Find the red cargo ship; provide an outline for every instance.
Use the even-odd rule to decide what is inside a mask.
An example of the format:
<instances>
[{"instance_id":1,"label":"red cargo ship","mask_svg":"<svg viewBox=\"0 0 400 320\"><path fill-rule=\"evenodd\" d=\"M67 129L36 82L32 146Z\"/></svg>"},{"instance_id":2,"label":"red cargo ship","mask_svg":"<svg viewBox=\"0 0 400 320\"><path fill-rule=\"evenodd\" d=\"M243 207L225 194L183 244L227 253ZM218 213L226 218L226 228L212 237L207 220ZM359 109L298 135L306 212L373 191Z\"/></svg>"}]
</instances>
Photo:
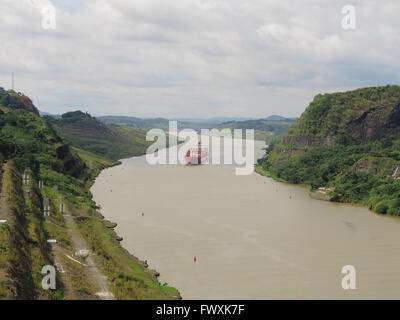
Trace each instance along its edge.
<instances>
[{"instance_id":1,"label":"red cargo ship","mask_svg":"<svg viewBox=\"0 0 400 320\"><path fill-rule=\"evenodd\" d=\"M202 146L200 142L199 141L198 147L192 148L189 149L185 157L186 163L189 165L201 165L201 164L206 162L208 158L208 150L206 147Z\"/></svg>"}]
</instances>

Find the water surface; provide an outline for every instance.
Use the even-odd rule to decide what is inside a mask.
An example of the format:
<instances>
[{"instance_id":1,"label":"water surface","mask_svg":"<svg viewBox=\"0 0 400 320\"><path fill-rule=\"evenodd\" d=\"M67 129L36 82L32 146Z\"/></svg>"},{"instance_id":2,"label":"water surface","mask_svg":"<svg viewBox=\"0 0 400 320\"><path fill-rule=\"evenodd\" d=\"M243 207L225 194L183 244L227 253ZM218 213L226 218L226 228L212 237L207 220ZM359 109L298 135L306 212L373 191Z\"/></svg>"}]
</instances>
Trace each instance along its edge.
<instances>
[{"instance_id":1,"label":"water surface","mask_svg":"<svg viewBox=\"0 0 400 320\"><path fill-rule=\"evenodd\" d=\"M161 273L160 281L179 289L184 299L396 299L400 298L400 226L399 219L376 215L364 208L315 200L309 197L307 188L280 183L255 173L249 176L236 176L233 166L179 166L171 165L147 166L144 156L121 161L123 165L104 170L98 178L92 189L95 201L102 206L102 214L108 219L118 223L117 233L124 238L122 245L141 260L147 260L150 266ZM344 265L355 265L357 290L343 290L341 286L341 270ZM257 154L262 155L262 144L257 143Z\"/></svg>"}]
</instances>

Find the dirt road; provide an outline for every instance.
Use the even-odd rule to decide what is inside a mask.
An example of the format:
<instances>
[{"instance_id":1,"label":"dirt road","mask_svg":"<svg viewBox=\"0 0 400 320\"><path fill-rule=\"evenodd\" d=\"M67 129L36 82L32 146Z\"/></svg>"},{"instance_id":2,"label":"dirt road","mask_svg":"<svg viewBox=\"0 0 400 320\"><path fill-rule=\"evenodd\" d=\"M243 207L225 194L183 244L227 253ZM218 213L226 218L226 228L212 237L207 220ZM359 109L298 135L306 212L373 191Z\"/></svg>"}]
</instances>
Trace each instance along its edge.
<instances>
[{"instance_id":1,"label":"dirt road","mask_svg":"<svg viewBox=\"0 0 400 320\"><path fill-rule=\"evenodd\" d=\"M86 274L89 279L93 282L97 284L100 290L100 291L95 294L101 299L104 300L115 300L114 296L109 289L107 283L107 277L102 274L96 266L91 255L89 254L84 263ZM79 234L76 228L76 225L71 215L64 215L66 223L70 231L69 232L76 252L79 252L81 250L87 250L87 246L86 242Z\"/></svg>"}]
</instances>

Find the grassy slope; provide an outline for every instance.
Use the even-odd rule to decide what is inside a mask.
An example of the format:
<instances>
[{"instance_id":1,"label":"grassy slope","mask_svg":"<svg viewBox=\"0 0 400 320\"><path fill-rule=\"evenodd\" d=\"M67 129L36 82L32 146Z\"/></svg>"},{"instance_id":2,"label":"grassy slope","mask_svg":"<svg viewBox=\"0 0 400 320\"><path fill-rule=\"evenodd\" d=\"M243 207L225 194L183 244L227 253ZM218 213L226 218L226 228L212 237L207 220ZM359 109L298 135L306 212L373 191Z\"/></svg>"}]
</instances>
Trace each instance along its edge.
<instances>
[{"instance_id":1,"label":"grassy slope","mask_svg":"<svg viewBox=\"0 0 400 320\"><path fill-rule=\"evenodd\" d=\"M6 249L3 257L6 268L6 276L2 287L7 290L1 294L3 298L30 299L59 299L63 298L63 285L59 280L57 290L53 291L44 291L41 286L42 276L40 272L43 266L55 264L51 254L51 249L47 243L47 238L48 234L44 224L44 220L40 206L40 201L38 189L33 184L23 187L21 177L12 161L7 164L6 179L6 185L2 187L7 188L8 200L10 211L12 215L6 225L2 227L3 231L8 229L9 236L4 243ZM25 201L23 194L24 188L29 188L31 191L31 201Z\"/></svg>"}]
</instances>

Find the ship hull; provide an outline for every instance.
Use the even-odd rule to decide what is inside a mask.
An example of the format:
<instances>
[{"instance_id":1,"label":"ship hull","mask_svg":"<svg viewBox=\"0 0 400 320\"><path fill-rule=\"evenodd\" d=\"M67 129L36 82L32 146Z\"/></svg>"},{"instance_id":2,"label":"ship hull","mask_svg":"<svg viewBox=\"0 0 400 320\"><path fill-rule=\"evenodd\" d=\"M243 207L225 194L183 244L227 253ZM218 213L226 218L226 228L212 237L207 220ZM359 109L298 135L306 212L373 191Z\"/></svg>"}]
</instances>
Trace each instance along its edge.
<instances>
[{"instance_id":1,"label":"ship hull","mask_svg":"<svg viewBox=\"0 0 400 320\"><path fill-rule=\"evenodd\" d=\"M197 156L191 156L189 157L185 157L186 163L188 165L199 165L203 164L207 161L208 157L206 156L199 157Z\"/></svg>"}]
</instances>

